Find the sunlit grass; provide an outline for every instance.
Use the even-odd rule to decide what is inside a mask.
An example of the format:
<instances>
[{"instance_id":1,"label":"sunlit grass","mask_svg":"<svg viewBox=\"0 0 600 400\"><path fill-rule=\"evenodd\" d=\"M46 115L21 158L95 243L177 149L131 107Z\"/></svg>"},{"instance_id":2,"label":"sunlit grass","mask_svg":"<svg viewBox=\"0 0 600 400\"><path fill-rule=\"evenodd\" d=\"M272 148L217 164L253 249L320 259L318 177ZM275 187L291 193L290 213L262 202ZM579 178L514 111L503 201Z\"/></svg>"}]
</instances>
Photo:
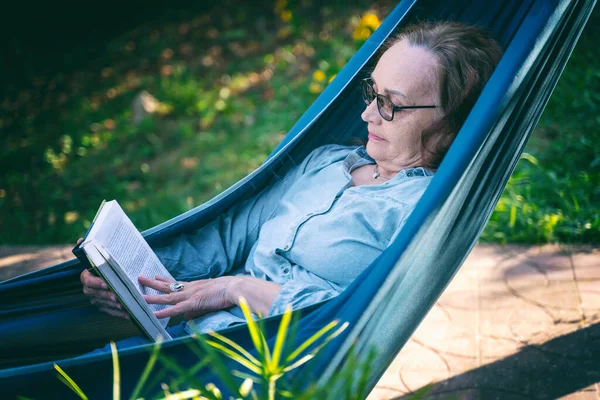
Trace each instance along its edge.
<instances>
[{"instance_id":1,"label":"sunlit grass","mask_svg":"<svg viewBox=\"0 0 600 400\"><path fill-rule=\"evenodd\" d=\"M357 26L356 15L375 15L367 1L358 0L338 10L326 5L315 8L311 1L298 3L276 2L271 10L236 3L233 12L226 15L206 10L204 15L191 16L152 27L140 27L108 44L98 63L75 73L39 78L35 87L5 101L5 106L23 111L23 118L2 118L2 125L20 134L3 136L2 159L4 179L0 180L0 223L14 229L0 233L1 243L37 243L70 242L87 228L99 201L104 198L118 198L140 230L146 229L206 201L258 167L327 84L327 80L341 68L354 52L357 44L349 35ZM132 101L144 89L156 99L156 113L136 126L132 121ZM378 10L382 17L389 9L390 2L380 2L386 6ZM44 103L35 102L39 92L47 96Z\"/></svg>"},{"instance_id":2,"label":"sunlit grass","mask_svg":"<svg viewBox=\"0 0 600 400\"><path fill-rule=\"evenodd\" d=\"M593 50L596 45L594 30L600 20L600 12L595 12L575 49L536 129L533 134L517 167L482 237L486 241L534 243L560 242L565 243L600 243L600 137L600 55Z\"/></svg>"},{"instance_id":3,"label":"sunlit grass","mask_svg":"<svg viewBox=\"0 0 600 400\"><path fill-rule=\"evenodd\" d=\"M118 199L140 229L149 228L206 201L258 167L286 133L377 26L395 2L355 0L349 3L274 2L270 9L257 9L238 2L227 15L209 10L151 26L142 26L112 41L85 69L44 77L32 77L32 86L7 96L0 105L4 113L0 114L0 225L11 228L0 231L0 243L48 243L71 242L87 228L101 199ZM600 102L599 56L595 50L593 28L599 18L593 16L525 152L533 157L520 163L483 235L483 240L505 242L600 242L600 219L595 205L600 202L599 120L597 106ZM157 99L156 112L136 126L132 121L132 101L144 89Z\"/></svg>"}]
</instances>

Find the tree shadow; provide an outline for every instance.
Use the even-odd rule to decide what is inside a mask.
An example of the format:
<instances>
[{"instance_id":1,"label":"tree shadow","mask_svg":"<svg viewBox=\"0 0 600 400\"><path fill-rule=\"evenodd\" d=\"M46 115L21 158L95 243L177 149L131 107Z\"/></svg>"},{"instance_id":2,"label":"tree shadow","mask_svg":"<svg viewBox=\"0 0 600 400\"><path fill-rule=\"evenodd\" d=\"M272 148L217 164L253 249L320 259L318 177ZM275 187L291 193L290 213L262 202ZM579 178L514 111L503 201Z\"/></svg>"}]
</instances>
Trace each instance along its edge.
<instances>
[{"instance_id":1,"label":"tree shadow","mask_svg":"<svg viewBox=\"0 0 600 400\"><path fill-rule=\"evenodd\" d=\"M452 398L457 399L555 399L579 391L600 381L600 322L590 326L552 340L538 346L526 346L517 353L492 363L431 385L423 398L430 399ZM396 400L409 399L415 394L409 394L394 398Z\"/></svg>"}]
</instances>

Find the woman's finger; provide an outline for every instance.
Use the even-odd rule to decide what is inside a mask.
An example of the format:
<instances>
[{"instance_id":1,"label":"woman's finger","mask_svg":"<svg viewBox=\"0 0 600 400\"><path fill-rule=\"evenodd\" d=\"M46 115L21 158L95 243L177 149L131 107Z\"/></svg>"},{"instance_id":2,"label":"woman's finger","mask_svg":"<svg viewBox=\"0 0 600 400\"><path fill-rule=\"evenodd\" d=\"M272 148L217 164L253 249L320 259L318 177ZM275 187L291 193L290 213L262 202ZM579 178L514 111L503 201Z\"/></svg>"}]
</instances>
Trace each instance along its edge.
<instances>
[{"instance_id":1,"label":"woman's finger","mask_svg":"<svg viewBox=\"0 0 600 400\"><path fill-rule=\"evenodd\" d=\"M143 295L144 298L148 304L154 304L173 305L187 300L188 294L181 292L175 292L162 295Z\"/></svg>"},{"instance_id":2,"label":"woman's finger","mask_svg":"<svg viewBox=\"0 0 600 400\"><path fill-rule=\"evenodd\" d=\"M77 241L77 245L79 245L83 240L83 238L79 238Z\"/></svg>"},{"instance_id":3,"label":"woman's finger","mask_svg":"<svg viewBox=\"0 0 600 400\"><path fill-rule=\"evenodd\" d=\"M107 285L102 278L95 276L89 271L87 269L82 271L80 275L80 279L83 285L88 287L100 289L108 289Z\"/></svg>"},{"instance_id":4,"label":"woman's finger","mask_svg":"<svg viewBox=\"0 0 600 400\"><path fill-rule=\"evenodd\" d=\"M191 311L194 302L189 300L188 301L184 301L176 304L171 307L166 308L162 310L155 312L155 316L160 319L162 318L171 317L186 313Z\"/></svg>"},{"instance_id":5,"label":"woman's finger","mask_svg":"<svg viewBox=\"0 0 600 400\"><path fill-rule=\"evenodd\" d=\"M160 319L164 318L171 317L181 314L182 313L178 311L177 305L172 307L166 308L162 310L158 311L154 313L157 318Z\"/></svg>"},{"instance_id":6,"label":"woman's finger","mask_svg":"<svg viewBox=\"0 0 600 400\"><path fill-rule=\"evenodd\" d=\"M184 319L188 320L196 318L200 316L208 313L215 310L211 309L198 309L198 303L194 299L190 299L179 303L171 307L155 312L155 316L160 319L160 318L171 317L183 314Z\"/></svg>"},{"instance_id":7,"label":"woman's finger","mask_svg":"<svg viewBox=\"0 0 600 400\"><path fill-rule=\"evenodd\" d=\"M169 286L171 284L167 282L163 282L153 279L142 276L139 276L138 279L139 283L144 286L163 292L168 293L170 292Z\"/></svg>"},{"instance_id":8,"label":"woman's finger","mask_svg":"<svg viewBox=\"0 0 600 400\"><path fill-rule=\"evenodd\" d=\"M163 282L170 283L168 284L175 282L174 280L158 275L154 278L157 280Z\"/></svg>"},{"instance_id":9,"label":"woman's finger","mask_svg":"<svg viewBox=\"0 0 600 400\"><path fill-rule=\"evenodd\" d=\"M83 291L85 295L92 297L104 299L109 300L114 302L118 301L115 294L108 290L91 288L87 286L84 286Z\"/></svg>"}]
</instances>

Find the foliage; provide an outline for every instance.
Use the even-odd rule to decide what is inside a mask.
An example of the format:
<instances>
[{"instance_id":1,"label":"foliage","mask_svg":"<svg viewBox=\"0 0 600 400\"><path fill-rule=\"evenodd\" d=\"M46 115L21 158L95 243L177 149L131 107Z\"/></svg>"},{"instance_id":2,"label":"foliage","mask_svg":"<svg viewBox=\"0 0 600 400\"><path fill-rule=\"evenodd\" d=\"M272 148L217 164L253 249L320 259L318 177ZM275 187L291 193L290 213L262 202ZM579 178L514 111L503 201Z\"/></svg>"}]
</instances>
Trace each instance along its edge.
<instances>
[{"instance_id":1,"label":"foliage","mask_svg":"<svg viewBox=\"0 0 600 400\"><path fill-rule=\"evenodd\" d=\"M0 225L11 228L0 231L0 243L45 243L70 242L88 228L101 199L118 199L139 229L146 229L177 215L211 198L259 166L285 134L355 51L357 43L351 36L358 29L374 29L380 15L386 15L392 1L382 1L369 13L370 2L365 0L315 5L309 0L298 2L279 1L263 4L226 0L194 13L180 13L152 26L141 26L109 43L86 68L57 75L32 77L32 86L9 95L0 108L0 144ZM132 123L131 101L144 89L159 101L158 111L138 125ZM368 27L361 26L361 14L367 19Z\"/></svg>"},{"instance_id":2,"label":"foliage","mask_svg":"<svg viewBox=\"0 0 600 400\"><path fill-rule=\"evenodd\" d=\"M597 9L592 16L547 106L545 111L482 236L484 241L540 243L553 242L580 243L600 243L600 214L597 209L600 202L600 56L595 50L595 30L600 22L600 13Z\"/></svg>"},{"instance_id":3,"label":"foliage","mask_svg":"<svg viewBox=\"0 0 600 400\"><path fill-rule=\"evenodd\" d=\"M210 333L211 339L207 339L200 335L196 336L198 346L189 347L199 358L198 363L188 370L182 370L175 361L160 354L160 341L155 344L150 358L130 398L138 399L143 391L149 392L156 391L149 379L157 361L162 361L163 367L169 369L178 376L171 384L161 383L163 394L162 398L166 400L194 399L218 400L223 399L222 391L214 383L197 382L193 371L199 371L208 365L234 399L266 399L271 400L283 398L304 399L338 399L342 393L344 399L361 399L365 397L369 373L369 366L374 358L374 352L370 353L362 363L355 354L350 356L349 368L343 370L325 386L310 385L306 388L292 383L288 377L289 372L305 364L314 358L318 352L347 327L347 323L338 326L338 322L334 321L324 327L294 349L289 349L289 343L293 343L298 320L292 324L292 308L288 307L282 317L275 341L271 349L267 343L264 331L253 318L247 302L241 297L240 304L248 325L248 329L256 352L256 356L231 340L215 332ZM120 372L116 345L111 342L113 366L113 400L121 397ZM55 364L59 379L66 385L81 399L88 398L82 389L59 366ZM246 371L229 370L223 359L228 358L238 363ZM333 393L331 388L340 388L340 392ZM241 385L234 377L241 379ZM178 388L185 385L183 391Z\"/></svg>"},{"instance_id":4,"label":"foliage","mask_svg":"<svg viewBox=\"0 0 600 400\"><path fill-rule=\"evenodd\" d=\"M198 9L182 10L148 26L139 26L98 50L97 59L84 63L81 69L48 76L32 76L30 85L6 94L0 106L0 224L5 228L0 233L0 243L31 244L71 242L85 231L102 199L118 199L139 229L147 229L206 201L259 166L284 135L387 14L395 2L358 0L316 3L312 0L262 2L258 3L226 0ZM556 89L519 165L481 239L488 241L511 242L600 242L600 217L595 206L600 199L599 120L598 116L600 60L594 41L598 29L600 10L595 11ZM157 111L138 125L132 123L131 101L144 89L158 99Z\"/></svg>"}]
</instances>

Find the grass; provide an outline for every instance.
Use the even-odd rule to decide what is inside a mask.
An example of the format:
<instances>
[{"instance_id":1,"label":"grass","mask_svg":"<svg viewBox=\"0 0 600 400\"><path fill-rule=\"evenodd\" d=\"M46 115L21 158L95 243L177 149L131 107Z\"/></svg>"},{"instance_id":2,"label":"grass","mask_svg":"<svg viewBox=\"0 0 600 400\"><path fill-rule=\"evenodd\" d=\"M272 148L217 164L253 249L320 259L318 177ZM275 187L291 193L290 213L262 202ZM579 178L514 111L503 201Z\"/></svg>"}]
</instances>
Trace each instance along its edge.
<instances>
[{"instance_id":1,"label":"grass","mask_svg":"<svg viewBox=\"0 0 600 400\"><path fill-rule=\"evenodd\" d=\"M226 0L202 12L181 13L158 24L137 27L106 45L96 58L80 69L50 76L32 76L30 85L10 93L0 105L0 225L0 243L35 244L72 242L87 229L101 199L118 199L139 229L149 228L206 201L260 165L274 147L378 23L375 14L383 18L394 4L390 1L355 0L347 2L279 1L258 7L248 4ZM526 150L528 156L520 163L481 239L487 241L510 242L600 242L600 218L595 206L600 198L600 170L598 127L600 57L593 52L599 12L594 14ZM132 123L131 101L144 89L160 101L159 111L138 125Z\"/></svg>"},{"instance_id":2,"label":"grass","mask_svg":"<svg viewBox=\"0 0 600 400\"><path fill-rule=\"evenodd\" d=\"M482 237L486 241L533 243L559 242L564 243L600 243L600 170L600 55L594 47L600 21L600 13L597 9L593 14L534 132L517 167L510 180Z\"/></svg>"}]
</instances>

